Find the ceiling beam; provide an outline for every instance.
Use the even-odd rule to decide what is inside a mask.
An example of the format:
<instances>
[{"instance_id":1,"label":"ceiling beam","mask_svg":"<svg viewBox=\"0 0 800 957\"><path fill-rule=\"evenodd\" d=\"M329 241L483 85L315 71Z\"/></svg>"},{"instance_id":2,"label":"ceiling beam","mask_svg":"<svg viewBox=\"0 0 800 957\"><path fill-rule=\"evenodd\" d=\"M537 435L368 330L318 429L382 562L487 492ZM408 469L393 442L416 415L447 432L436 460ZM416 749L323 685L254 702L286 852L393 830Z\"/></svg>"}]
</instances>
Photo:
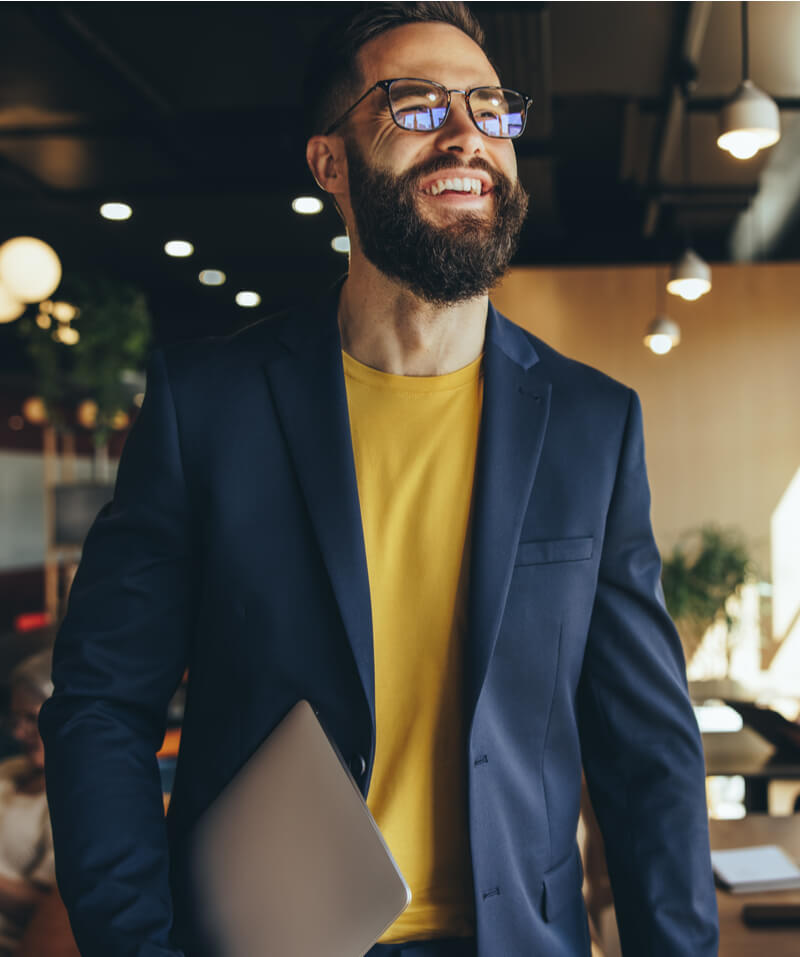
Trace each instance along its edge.
<instances>
[{"instance_id":1,"label":"ceiling beam","mask_svg":"<svg viewBox=\"0 0 800 957\"><path fill-rule=\"evenodd\" d=\"M686 92L684 88L687 76L692 70L696 72L711 11L711 2L690 2L679 53L678 60L670 80L669 102L657 141L658 145L654 159L652 180L658 185L665 180L679 143L685 112ZM642 231L645 238L651 238L656 230L660 213L660 201L654 197L648 202L645 212Z\"/></svg>"},{"instance_id":2,"label":"ceiling beam","mask_svg":"<svg viewBox=\"0 0 800 957\"><path fill-rule=\"evenodd\" d=\"M173 111L167 99L113 47L112 43L92 30L70 5L39 3L22 5L32 22L52 35L62 46L84 61L90 60L100 72L105 80L110 82L123 93L135 112L154 136L154 142L175 163L184 171L190 171L196 164L192 153L172 128L170 121Z\"/></svg>"}]
</instances>

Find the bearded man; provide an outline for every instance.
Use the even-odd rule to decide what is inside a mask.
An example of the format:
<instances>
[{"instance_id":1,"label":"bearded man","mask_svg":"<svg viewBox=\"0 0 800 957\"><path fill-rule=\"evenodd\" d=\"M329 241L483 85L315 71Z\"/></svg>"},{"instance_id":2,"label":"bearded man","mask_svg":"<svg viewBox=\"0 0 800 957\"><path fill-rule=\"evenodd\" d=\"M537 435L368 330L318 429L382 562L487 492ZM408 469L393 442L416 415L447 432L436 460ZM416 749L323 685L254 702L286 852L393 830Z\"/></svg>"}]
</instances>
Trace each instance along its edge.
<instances>
[{"instance_id":1,"label":"bearded man","mask_svg":"<svg viewBox=\"0 0 800 957\"><path fill-rule=\"evenodd\" d=\"M299 697L313 701L350 767L414 895L411 905L370 953L410 957L577 957L590 951L575 837L583 766L604 836L625 953L639 957L709 957L716 952L716 906L709 861L702 752L688 697L679 643L659 595L659 560L651 531L639 402L630 390L558 354L495 312L487 293L509 264L528 202L518 181L513 143L524 127L529 98L503 86L481 47L480 29L461 3L365 4L355 19L328 34L307 83L311 126L306 159L317 182L337 203L351 240L350 269L341 288L318 308L254 326L227 340L154 352L146 400L124 452L115 497L92 528L56 649L55 692L41 718L61 889L84 957L198 954L185 871L187 837L200 815ZM189 690L178 766L165 836L155 760L168 700L188 664Z\"/></svg>"}]
</instances>

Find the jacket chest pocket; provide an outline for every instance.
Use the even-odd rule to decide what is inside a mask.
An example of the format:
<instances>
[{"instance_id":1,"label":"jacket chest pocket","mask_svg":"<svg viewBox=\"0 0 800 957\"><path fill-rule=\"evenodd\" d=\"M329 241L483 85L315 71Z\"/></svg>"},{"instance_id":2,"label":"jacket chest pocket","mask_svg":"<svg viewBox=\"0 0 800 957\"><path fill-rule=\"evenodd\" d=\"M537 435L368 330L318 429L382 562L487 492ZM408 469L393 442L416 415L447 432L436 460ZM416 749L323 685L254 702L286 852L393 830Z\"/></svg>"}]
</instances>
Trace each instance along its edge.
<instances>
[{"instance_id":1,"label":"jacket chest pocket","mask_svg":"<svg viewBox=\"0 0 800 957\"><path fill-rule=\"evenodd\" d=\"M565 563L585 561L591 558L593 553L594 537L584 537L523 542L519 544L515 565L520 566Z\"/></svg>"}]
</instances>

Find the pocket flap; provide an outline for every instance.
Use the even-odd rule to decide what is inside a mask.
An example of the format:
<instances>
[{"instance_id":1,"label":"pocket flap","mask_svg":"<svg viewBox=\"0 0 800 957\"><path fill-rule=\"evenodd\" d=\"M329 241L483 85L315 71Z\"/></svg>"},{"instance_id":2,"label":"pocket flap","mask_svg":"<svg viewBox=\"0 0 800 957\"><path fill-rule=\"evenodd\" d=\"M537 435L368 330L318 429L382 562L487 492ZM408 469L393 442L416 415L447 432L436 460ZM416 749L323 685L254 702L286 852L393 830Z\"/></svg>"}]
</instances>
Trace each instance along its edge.
<instances>
[{"instance_id":1,"label":"pocket flap","mask_svg":"<svg viewBox=\"0 0 800 957\"><path fill-rule=\"evenodd\" d=\"M526 565L578 561L591 558L593 551L593 537L587 537L553 540L524 542L519 544L516 561L516 565Z\"/></svg>"},{"instance_id":2,"label":"pocket flap","mask_svg":"<svg viewBox=\"0 0 800 957\"><path fill-rule=\"evenodd\" d=\"M574 900L581 892L583 880L583 869L579 852L577 848L567 858L554 868L544 874L543 881L543 917L548 922L553 921L566 904Z\"/></svg>"}]
</instances>

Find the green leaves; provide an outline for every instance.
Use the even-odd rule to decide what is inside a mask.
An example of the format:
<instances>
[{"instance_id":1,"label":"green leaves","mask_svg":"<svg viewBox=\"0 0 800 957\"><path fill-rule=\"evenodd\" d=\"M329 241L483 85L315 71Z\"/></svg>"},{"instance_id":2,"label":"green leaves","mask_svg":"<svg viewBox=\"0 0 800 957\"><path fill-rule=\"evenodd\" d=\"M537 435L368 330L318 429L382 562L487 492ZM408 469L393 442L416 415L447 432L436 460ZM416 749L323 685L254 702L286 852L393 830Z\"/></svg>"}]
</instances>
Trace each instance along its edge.
<instances>
[{"instance_id":1,"label":"green leaves","mask_svg":"<svg viewBox=\"0 0 800 957\"><path fill-rule=\"evenodd\" d=\"M134 286L103 276L91 277L68 275L58 290L57 299L69 301L81 311L72 324L80 334L79 342L70 346L53 339L53 328L41 329L29 314L18 322L20 335L26 340L28 352L35 365L40 391L47 405L51 421L59 426L59 406L75 403L83 398L92 398L98 405L97 426L94 433L95 445L104 445L111 430L111 421L117 411L129 408L131 401L130 389L120 379L125 369L139 370L143 366L150 339L150 318L144 294Z\"/></svg>"},{"instance_id":2,"label":"green leaves","mask_svg":"<svg viewBox=\"0 0 800 957\"><path fill-rule=\"evenodd\" d=\"M691 634L695 646L708 628L718 621L724 621L729 630L733 622L726 608L728 600L753 573L753 567L746 547L738 533L708 525L686 535L684 543L677 545L663 563L662 582L667 608L684 635Z\"/></svg>"}]
</instances>

